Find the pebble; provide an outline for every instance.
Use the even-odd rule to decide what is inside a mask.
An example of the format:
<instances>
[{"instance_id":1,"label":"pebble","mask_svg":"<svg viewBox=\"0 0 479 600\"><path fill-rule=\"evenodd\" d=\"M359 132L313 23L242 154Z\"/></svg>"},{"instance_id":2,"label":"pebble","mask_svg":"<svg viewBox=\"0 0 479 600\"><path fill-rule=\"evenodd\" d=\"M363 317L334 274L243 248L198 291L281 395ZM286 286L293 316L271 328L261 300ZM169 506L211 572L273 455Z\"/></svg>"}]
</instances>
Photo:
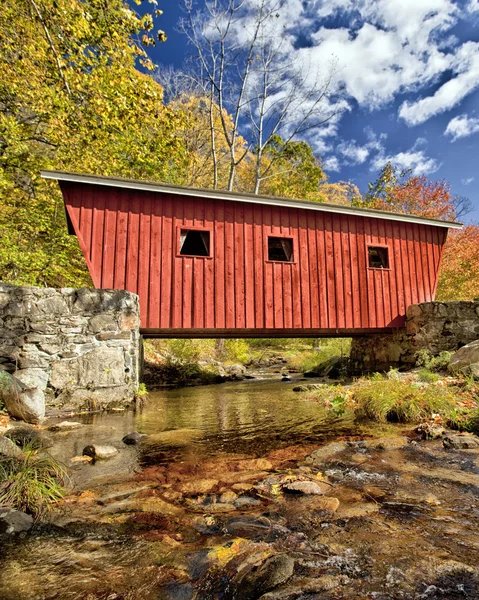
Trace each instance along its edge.
<instances>
[{"instance_id":1,"label":"pebble","mask_svg":"<svg viewBox=\"0 0 479 600\"><path fill-rule=\"evenodd\" d=\"M85 426L81 423L77 422L64 421L59 423L52 425L48 428L48 430L53 432L68 431L76 430L81 428Z\"/></svg>"},{"instance_id":2,"label":"pebble","mask_svg":"<svg viewBox=\"0 0 479 600\"><path fill-rule=\"evenodd\" d=\"M104 445L88 445L83 450L83 456L89 456L95 460L102 459L107 459L111 458L115 456L119 453L118 449L112 446Z\"/></svg>"}]
</instances>

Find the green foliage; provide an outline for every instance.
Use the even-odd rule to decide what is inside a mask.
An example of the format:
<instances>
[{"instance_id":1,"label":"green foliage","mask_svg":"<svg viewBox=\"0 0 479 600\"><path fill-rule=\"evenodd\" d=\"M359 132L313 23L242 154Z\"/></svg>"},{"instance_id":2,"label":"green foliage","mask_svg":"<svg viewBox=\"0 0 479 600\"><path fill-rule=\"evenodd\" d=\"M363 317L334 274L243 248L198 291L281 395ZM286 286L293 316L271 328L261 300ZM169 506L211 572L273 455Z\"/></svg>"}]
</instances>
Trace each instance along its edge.
<instances>
[{"instance_id":1,"label":"green foliage","mask_svg":"<svg viewBox=\"0 0 479 600\"><path fill-rule=\"evenodd\" d=\"M429 386L413 384L409 382L375 378L362 382L356 387L353 397L355 404L355 413L358 419L372 419L381 422L387 421L404 423L417 422L430 417L434 414L439 414L447 417L454 409L455 405L453 392L441 386Z\"/></svg>"},{"instance_id":2,"label":"green foliage","mask_svg":"<svg viewBox=\"0 0 479 600\"><path fill-rule=\"evenodd\" d=\"M10 0L0 11L0 219L0 280L18 284L73 286L92 285L76 239L68 235L61 195L57 183L41 180L40 169L59 169L178 182L184 159L183 147L175 133L181 114L170 111L162 105L162 88L149 77L135 69L137 59L147 68L152 66L143 48L152 44L154 18L135 14L122 0L35 0Z\"/></svg>"},{"instance_id":3,"label":"green foliage","mask_svg":"<svg viewBox=\"0 0 479 600\"><path fill-rule=\"evenodd\" d=\"M425 368L430 371L442 371L446 370L450 362L451 357L453 353L446 351L441 352L440 354L436 356L429 352L428 350L422 349L416 353L416 366Z\"/></svg>"},{"instance_id":4,"label":"green foliage","mask_svg":"<svg viewBox=\"0 0 479 600\"><path fill-rule=\"evenodd\" d=\"M421 382L430 383L434 383L440 380L440 376L436 373L429 371L431 370L425 369L424 368L419 371L418 375L419 379Z\"/></svg>"},{"instance_id":5,"label":"green foliage","mask_svg":"<svg viewBox=\"0 0 479 600\"><path fill-rule=\"evenodd\" d=\"M347 338L326 338L318 340L314 340L315 344L314 348L297 351L292 350L289 362L292 367L304 372L311 371L321 367L321 365L336 356L348 357L350 353L351 343L351 339Z\"/></svg>"},{"instance_id":6,"label":"green foliage","mask_svg":"<svg viewBox=\"0 0 479 600\"><path fill-rule=\"evenodd\" d=\"M149 394L147 387L144 383L140 383L138 389L136 393L136 397L143 397Z\"/></svg>"},{"instance_id":7,"label":"green foliage","mask_svg":"<svg viewBox=\"0 0 479 600\"><path fill-rule=\"evenodd\" d=\"M63 498L68 480L66 468L46 452L38 452L29 447L24 448L25 459L0 458L0 504L31 514L36 519L40 519L47 513Z\"/></svg>"}]
</instances>

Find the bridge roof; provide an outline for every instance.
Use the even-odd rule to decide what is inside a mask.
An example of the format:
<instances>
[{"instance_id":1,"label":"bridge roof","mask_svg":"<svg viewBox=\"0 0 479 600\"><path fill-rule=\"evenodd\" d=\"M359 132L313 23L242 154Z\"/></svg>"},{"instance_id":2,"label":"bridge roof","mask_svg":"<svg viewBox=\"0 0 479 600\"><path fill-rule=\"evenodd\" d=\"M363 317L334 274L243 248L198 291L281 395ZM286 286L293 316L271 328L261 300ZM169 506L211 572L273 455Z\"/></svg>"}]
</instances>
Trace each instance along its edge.
<instances>
[{"instance_id":1,"label":"bridge roof","mask_svg":"<svg viewBox=\"0 0 479 600\"><path fill-rule=\"evenodd\" d=\"M450 228L462 228L462 223L437 220L414 215L390 212L379 210L303 200L296 200L264 195L256 195L247 193L189 187L148 181L106 176L82 174L71 172L46 170L41 172L42 178L70 182L121 188L135 190L164 193L205 198L215 200L222 200L251 203L336 213L381 219L414 223Z\"/></svg>"}]
</instances>

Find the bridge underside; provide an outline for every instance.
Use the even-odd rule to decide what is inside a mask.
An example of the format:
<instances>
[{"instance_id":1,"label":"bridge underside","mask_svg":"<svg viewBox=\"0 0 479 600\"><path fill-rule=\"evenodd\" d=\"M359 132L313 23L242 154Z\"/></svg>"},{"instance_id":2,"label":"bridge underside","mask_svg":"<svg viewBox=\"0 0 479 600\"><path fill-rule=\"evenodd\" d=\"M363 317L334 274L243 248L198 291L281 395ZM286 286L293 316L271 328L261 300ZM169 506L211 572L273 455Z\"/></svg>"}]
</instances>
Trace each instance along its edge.
<instances>
[{"instance_id":1,"label":"bridge underside","mask_svg":"<svg viewBox=\"0 0 479 600\"><path fill-rule=\"evenodd\" d=\"M203 339L226 338L318 338L322 337L329 338L337 337L338 338L388 334L395 332L405 331L405 328L391 327L390 328L350 329L343 328L339 329L255 329L251 328L247 329L194 329L190 328L184 329L154 329L144 328L139 331L144 338L183 339Z\"/></svg>"}]
</instances>

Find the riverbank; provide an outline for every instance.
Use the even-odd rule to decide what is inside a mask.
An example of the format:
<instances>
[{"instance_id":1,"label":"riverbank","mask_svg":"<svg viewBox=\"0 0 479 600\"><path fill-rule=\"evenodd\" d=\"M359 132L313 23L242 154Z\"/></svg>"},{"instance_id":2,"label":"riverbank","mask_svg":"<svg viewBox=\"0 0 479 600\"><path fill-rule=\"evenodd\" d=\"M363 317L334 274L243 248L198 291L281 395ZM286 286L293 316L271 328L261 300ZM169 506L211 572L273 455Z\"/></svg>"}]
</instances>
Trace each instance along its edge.
<instances>
[{"instance_id":1,"label":"riverbank","mask_svg":"<svg viewBox=\"0 0 479 600\"><path fill-rule=\"evenodd\" d=\"M6 600L41 599L118 598L133 599L226 598L299 599L308 596L342 600L477 597L479 549L475 538L479 519L479 449L445 447L444 440L455 433L441 432L436 440L427 440L411 425L362 423L323 405L313 390L295 393L296 382L283 382L277 379L151 392L141 410L75 416L81 426L76 429L44 432L54 443L49 452L69 465L73 488L47 524L35 525L28 535L1 543L0 596ZM118 451L112 458L91 462L71 462L88 444L111 445ZM121 438L134 431L145 435L138 445L126 445Z\"/></svg>"}]
</instances>

